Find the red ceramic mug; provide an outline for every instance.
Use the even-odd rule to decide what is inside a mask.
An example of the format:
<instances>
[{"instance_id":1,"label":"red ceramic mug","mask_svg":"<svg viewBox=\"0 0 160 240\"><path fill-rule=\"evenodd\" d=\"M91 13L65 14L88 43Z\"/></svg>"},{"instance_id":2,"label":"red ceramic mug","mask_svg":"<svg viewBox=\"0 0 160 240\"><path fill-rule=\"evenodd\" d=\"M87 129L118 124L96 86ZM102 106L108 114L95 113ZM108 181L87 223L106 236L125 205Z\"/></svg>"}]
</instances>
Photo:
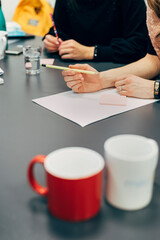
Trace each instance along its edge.
<instances>
[{"instance_id":1,"label":"red ceramic mug","mask_svg":"<svg viewBox=\"0 0 160 240\"><path fill-rule=\"evenodd\" d=\"M46 156L42 155L39 155L32 159L29 165L28 170L28 180L34 191L43 196L47 197L48 207L51 213L55 216L63 220L74 221L80 221L89 219L96 215L100 211L102 192L102 178L104 166L104 160L101 155L94 151L86 148L73 147L69 148L65 148L57 150L53 152ZM39 183L35 180L33 168L36 163L41 163L44 167L46 174L46 183L47 187L44 187L38 184Z\"/></svg>"}]
</instances>

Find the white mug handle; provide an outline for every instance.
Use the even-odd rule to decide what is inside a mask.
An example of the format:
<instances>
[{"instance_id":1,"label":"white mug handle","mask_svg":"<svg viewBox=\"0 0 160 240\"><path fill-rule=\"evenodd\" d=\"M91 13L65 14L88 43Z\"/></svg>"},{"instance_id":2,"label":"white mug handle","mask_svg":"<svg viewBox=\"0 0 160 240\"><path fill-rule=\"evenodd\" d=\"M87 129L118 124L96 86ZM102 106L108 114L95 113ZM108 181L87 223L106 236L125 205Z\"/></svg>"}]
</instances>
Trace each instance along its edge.
<instances>
[{"instance_id":1,"label":"white mug handle","mask_svg":"<svg viewBox=\"0 0 160 240\"><path fill-rule=\"evenodd\" d=\"M2 54L5 50L6 48L7 40L5 36L4 36L0 38L0 40L2 48L0 48L0 55L2 55Z\"/></svg>"},{"instance_id":2,"label":"white mug handle","mask_svg":"<svg viewBox=\"0 0 160 240\"><path fill-rule=\"evenodd\" d=\"M6 47L7 40L5 36L4 37L3 35L2 40L4 43L5 49Z\"/></svg>"}]
</instances>

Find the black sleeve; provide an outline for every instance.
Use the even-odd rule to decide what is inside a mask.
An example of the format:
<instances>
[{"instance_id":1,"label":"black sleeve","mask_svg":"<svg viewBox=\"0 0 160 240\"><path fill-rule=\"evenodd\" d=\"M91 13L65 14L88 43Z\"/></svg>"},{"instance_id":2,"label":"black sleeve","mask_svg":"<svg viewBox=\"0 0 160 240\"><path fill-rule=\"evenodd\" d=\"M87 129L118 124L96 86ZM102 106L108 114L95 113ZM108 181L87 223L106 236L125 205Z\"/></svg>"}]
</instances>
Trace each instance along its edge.
<instances>
[{"instance_id":1,"label":"black sleeve","mask_svg":"<svg viewBox=\"0 0 160 240\"><path fill-rule=\"evenodd\" d=\"M123 38L113 38L109 46L98 46L97 52L98 58L97 60L112 61L112 62L127 63L135 61L145 56L147 52L148 40L148 32L146 24L146 6L144 2L144 0L119 0L121 15L122 20L123 24Z\"/></svg>"},{"instance_id":2,"label":"black sleeve","mask_svg":"<svg viewBox=\"0 0 160 240\"><path fill-rule=\"evenodd\" d=\"M61 40L66 40L70 39L70 34L68 26L69 26L68 19L66 0L56 0L53 16L54 21L56 26L56 28L59 38L63 39ZM47 34L51 34L51 35L55 36L54 31L52 26Z\"/></svg>"}]
</instances>

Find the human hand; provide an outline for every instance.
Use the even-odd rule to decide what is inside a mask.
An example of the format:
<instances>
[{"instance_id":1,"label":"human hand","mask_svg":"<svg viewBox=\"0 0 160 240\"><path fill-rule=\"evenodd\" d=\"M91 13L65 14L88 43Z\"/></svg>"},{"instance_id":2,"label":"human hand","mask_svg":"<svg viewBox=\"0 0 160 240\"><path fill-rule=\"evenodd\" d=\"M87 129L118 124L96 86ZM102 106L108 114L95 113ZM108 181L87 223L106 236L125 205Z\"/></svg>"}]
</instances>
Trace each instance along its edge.
<instances>
[{"instance_id":1,"label":"human hand","mask_svg":"<svg viewBox=\"0 0 160 240\"><path fill-rule=\"evenodd\" d=\"M62 59L68 59L81 60L88 59L89 60L93 59L94 55L94 47L87 47L83 45L82 45L74 40L70 39L72 40L67 40L62 42L59 48L59 55L60 55Z\"/></svg>"},{"instance_id":2,"label":"human hand","mask_svg":"<svg viewBox=\"0 0 160 240\"><path fill-rule=\"evenodd\" d=\"M66 82L68 87L70 88L75 92L79 93L90 92L94 92L98 91L102 89L102 82L100 76L100 74L93 68L87 64L77 64L73 65L69 65L69 66L71 69L71 70L67 70L62 72L62 74L64 77L65 82ZM92 75L84 73L80 73L76 72L73 70L72 69L80 69L89 71L93 71L98 74L96 74Z\"/></svg>"},{"instance_id":3,"label":"human hand","mask_svg":"<svg viewBox=\"0 0 160 240\"><path fill-rule=\"evenodd\" d=\"M122 95L130 97L142 98L146 98L150 99L154 98L154 81L150 80L149 80L132 75L127 75L127 76L120 78L115 81L115 87L116 87L118 92Z\"/></svg>"},{"instance_id":4,"label":"human hand","mask_svg":"<svg viewBox=\"0 0 160 240\"><path fill-rule=\"evenodd\" d=\"M43 41L45 48L50 52L57 52L59 48L59 41L58 43L57 38L49 34L48 33L45 37L45 39ZM62 43L62 41L63 40L59 39L60 43Z\"/></svg>"}]
</instances>

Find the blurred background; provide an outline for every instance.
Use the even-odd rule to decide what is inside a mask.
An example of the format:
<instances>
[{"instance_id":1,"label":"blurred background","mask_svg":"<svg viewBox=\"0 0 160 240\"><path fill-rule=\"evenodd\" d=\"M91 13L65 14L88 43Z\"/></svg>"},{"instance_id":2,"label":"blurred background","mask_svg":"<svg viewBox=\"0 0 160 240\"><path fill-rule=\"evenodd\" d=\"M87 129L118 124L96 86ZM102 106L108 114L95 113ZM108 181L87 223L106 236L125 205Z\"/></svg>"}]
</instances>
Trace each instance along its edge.
<instances>
[{"instance_id":1,"label":"blurred background","mask_svg":"<svg viewBox=\"0 0 160 240\"><path fill-rule=\"evenodd\" d=\"M4 28L0 26L0 30L7 30L8 34L8 37L23 36L25 33L34 35L41 36L43 37L49 30L52 25L52 21L49 13L53 13L56 0L0 0L2 5L1 7L2 11L1 15L3 14L4 16L0 18L1 19L5 19L6 24L5 22L6 27ZM144 0L145 2L148 0ZM0 25L2 25L2 23L0 23Z\"/></svg>"},{"instance_id":2,"label":"blurred background","mask_svg":"<svg viewBox=\"0 0 160 240\"><path fill-rule=\"evenodd\" d=\"M15 10L20 1L21 0L1 0L2 2L2 7L3 11L6 21L11 21ZM54 7L55 1L56 0L47 0L50 4L53 8ZM32 3L32 0L31 1Z\"/></svg>"},{"instance_id":3,"label":"blurred background","mask_svg":"<svg viewBox=\"0 0 160 240\"><path fill-rule=\"evenodd\" d=\"M41 36L43 37L49 30L52 25L52 21L49 13L53 13L55 4L55 0L4 0L0 0L0 30L7 30L8 34L8 38L19 37L25 36L26 34L30 34L34 35Z\"/></svg>"}]
</instances>

